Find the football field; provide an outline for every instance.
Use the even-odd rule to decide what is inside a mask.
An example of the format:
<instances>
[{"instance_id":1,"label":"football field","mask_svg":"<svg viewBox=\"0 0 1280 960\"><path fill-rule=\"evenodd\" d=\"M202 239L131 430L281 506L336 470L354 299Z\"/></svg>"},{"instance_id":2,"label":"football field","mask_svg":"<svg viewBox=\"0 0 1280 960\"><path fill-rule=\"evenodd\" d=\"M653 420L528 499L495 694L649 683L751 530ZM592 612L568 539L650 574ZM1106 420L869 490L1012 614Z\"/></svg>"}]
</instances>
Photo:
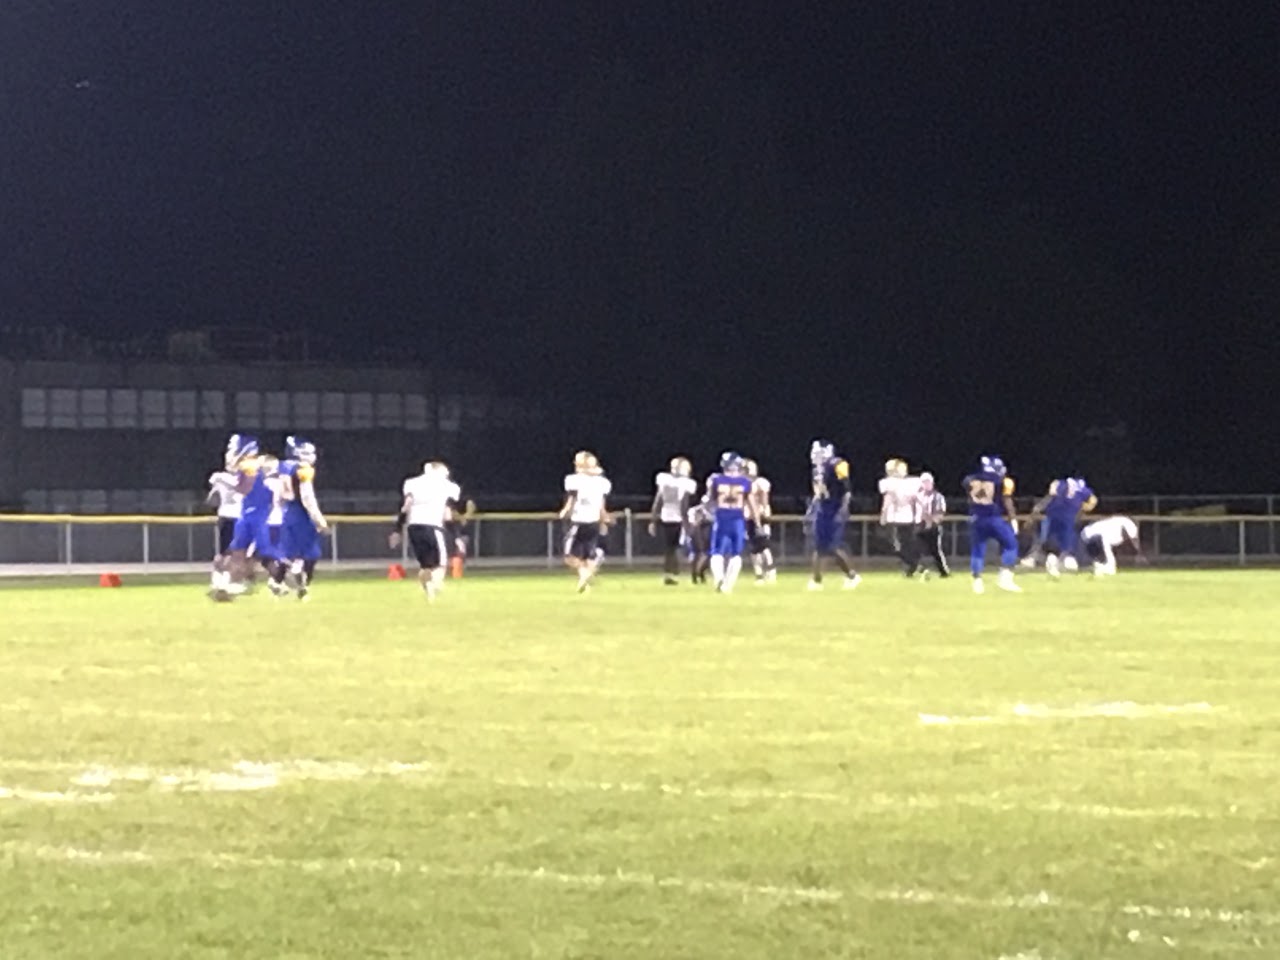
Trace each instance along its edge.
<instances>
[{"instance_id":1,"label":"football field","mask_svg":"<svg viewBox=\"0 0 1280 960\"><path fill-rule=\"evenodd\" d=\"M1280 575L1267 572L1130 572L1108 579L1022 577L1025 594L972 596L965 576L922 584L875 573L856 591L809 594L796 574L762 590L745 581L732 596L607 570L591 595L576 596L571 576L467 576L429 608L413 582L319 580L309 605L257 595L215 606L196 585L0 588L0 958L601 958L865 958L877 960L1076 960L1280 956Z\"/></svg>"}]
</instances>

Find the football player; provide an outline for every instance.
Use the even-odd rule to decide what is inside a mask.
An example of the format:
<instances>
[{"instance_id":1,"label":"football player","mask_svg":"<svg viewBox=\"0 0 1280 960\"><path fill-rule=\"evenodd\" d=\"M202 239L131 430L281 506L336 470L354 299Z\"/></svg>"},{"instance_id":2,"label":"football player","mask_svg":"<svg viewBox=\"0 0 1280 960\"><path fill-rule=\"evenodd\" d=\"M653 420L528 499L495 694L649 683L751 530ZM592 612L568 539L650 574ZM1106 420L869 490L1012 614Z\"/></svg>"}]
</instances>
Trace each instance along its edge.
<instances>
[{"instance_id":1,"label":"football player","mask_svg":"<svg viewBox=\"0 0 1280 960\"><path fill-rule=\"evenodd\" d=\"M882 496L880 524L886 531L894 553L898 556L907 577L913 576L918 566L918 553L916 548L915 529L916 500L920 490L920 478L910 477L907 463L903 459L893 458L885 463L885 475L879 482L879 490Z\"/></svg>"},{"instance_id":2,"label":"football player","mask_svg":"<svg viewBox=\"0 0 1280 960\"><path fill-rule=\"evenodd\" d=\"M705 498L690 507L687 516L687 526L685 540L690 562L691 582L696 585L705 583L707 569L709 565L710 536L712 524L712 511L708 502Z\"/></svg>"},{"instance_id":3,"label":"football player","mask_svg":"<svg viewBox=\"0 0 1280 960\"><path fill-rule=\"evenodd\" d=\"M1139 529L1137 523L1127 516L1114 516L1090 523L1081 533L1081 539L1088 554L1092 559L1094 575L1098 577L1116 575L1115 547L1126 546L1132 548L1139 563L1147 562L1139 541Z\"/></svg>"},{"instance_id":4,"label":"football player","mask_svg":"<svg viewBox=\"0 0 1280 960\"><path fill-rule=\"evenodd\" d=\"M721 457L720 470L707 480L707 494L713 513L709 565L717 592L728 593L732 591L740 571L745 543L747 521L756 519L751 493L752 485L745 473L745 460L736 453L726 452Z\"/></svg>"},{"instance_id":5,"label":"football player","mask_svg":"<svg viewBox=\"0 0 1280 960\"><path fill-rule=\"evenodd\" d=\"M210 587L211 591L225 588L230 585L229 556L236 523L241 516L243 496L240 490L239 464L246 457L256 451L256 439L236 434L230 437L224 456L224 469L211 475L209 479L210 492L206 501L217 509L216 551L213 563Z\"/></svg>"},{"instance_id":6,"label":"football player","mask_svg":"<svg viewBox=\"0 0 1280 960\"><path fill-rule=\"evenodd\" d=\"M1015 485L1001 457L983 456L977 471L964 479L963 485L968 502L972 583L974 592L980 594L985 590L982 577L985 566L985 554L988 541L995 540L1001 549L1001 567L997 582L998 588L1010 592L1022 592L1014 578L1014 566L1018 561L1017 524L1016 507L1013 500Z\"/></svg>"},{"instance_id":7,"label":"football player","mask_svg":"<svg viewBox=\"0 0 1280 960\"><path fill-rule=\"evenodd\" d=\"M256 438L244 437L241 444L242 449L236 467L238 478L237 489L242 495L240 518L236 522L226 558L226 576L213 585L211 594L215 600L225 601L244 592L249 575L250 557L273 558L277 550L271 542L267 521L275 499L275 472L277 464L275 457L260 453Z\"/></svg>"},{"instance_id":8,"label":"football player","mask_svg":"<svg viewBox=\"0 0 1280 960\"><path fill-rule=\"evenodd\" d=\"M1034 516L1044 516L1043 548L1045 555L1045 571L1055 580L1064 568L1072 572L1077 566L1077 522L1080 514L1092 512L1097 504L1097 496L1082 477L1057 479L1051 482L1047 495L1035 505Z\"/></svg>"},{"instance_id":9,"label":"football player","mask_svg":"<svg viewBox=\"0 0 1280 960\"><path fill-rule=\"evenodd\" d=\"M660 532L664 555L664 583L669 586L678 584L680 569L679 552L682 539L685 534L690 501L697 491L697 483L692 477L691 463L687 458L680 456L672 459L668 470L657 474L655 482L656 490L651 509L651 518L648 528L649 536L658 536Z\"/></svg>"},{"instance_id":10,"label":"football player","mask_svg":"<svg viewBox=\"0 0 1280 960\"><path fill-rule=\"evenodd\" d=\"M447 562L450 554L446 531L456 515L464 511L461 501L461 488L451 479L447 466L439 462L425 463L422 473L404 480L402 506L390 539L391 549L399 548L403 531L407 530L409 543L419 566L418 581L429 603L434 602L442 589Z\"/></svg>"},{"instance_id":11,"label":"football player","mask_svg":"<svg viewBox=\"0 0 1280 960\"><path fill-rule=\"evenodd\" d=\"M765 477L760 475L757 463L753 460L747 460L745 464L746 475L752 482L751 495L754 517L747 525L748 544L757 585L774 582L777 575L771 540L771 482Z\"/></svg>"},{"instance_id":12,"label":"football player","mask_svg":"<svg viewBox=\"0 0 1280 960\"><path fill-rule=\"evenodd\" d=\"M566 498L558 517L570 523L564 546L565 563L578 574L578 591L585 594L599 566L599 544L601 525L608 523L607 498L611 491L611 483L605 475L595 454L584 450L576 453L574 459L574 472L565 476L564 487Z\"/></svg>"},{"instance_id":13,"label":"football player","mask_svg":"<svg viewBox=\"0 0 1280 960\"><path fill-rule=\"evenodd\" d=\"M317 563L322 554L321 536L329 531L328 524L319 506L314 489L317 454L313 443L291 436L286 439L287 460L281 463L279 471L280 497L283 508L279 552L282 561L276 569L283 571L286 564L299 600L307 600Z\"/></svg>"},{"instance_id":14,"label":"football player","mask_svg":"<svg viewBox=\"0 0 1280 960\"><path fill-rule=\"evenodd\" d=\"M825 558L832 555L845 574L844 589L856 588L862 580L853 568L852 559L845 545L845 530L848 518L851 494L849 465L846 460L836 455L833 445L816 439L811 446L810 459L812 478L812 495L806 519L813 540L812 563L812 577L807 588L811 590L822 590Z\"/></svg>"}]
</instances>

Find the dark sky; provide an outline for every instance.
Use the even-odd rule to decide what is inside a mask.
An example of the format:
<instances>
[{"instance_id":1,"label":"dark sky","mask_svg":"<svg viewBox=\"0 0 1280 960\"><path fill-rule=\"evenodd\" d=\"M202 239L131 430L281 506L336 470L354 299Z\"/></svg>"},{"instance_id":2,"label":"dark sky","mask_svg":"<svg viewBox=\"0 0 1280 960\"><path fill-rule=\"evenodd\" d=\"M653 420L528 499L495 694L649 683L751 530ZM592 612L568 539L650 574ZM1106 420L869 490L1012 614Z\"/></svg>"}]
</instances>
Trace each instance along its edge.
<instances>
[{"instance_id":1,"label":"dark sky","mask_svg":"<svg viewBox=\"0 0 1280 960\"><path fill-rule=\"evenodd\" d=\"M1039 475L1070 465L1117 486L1273 486L1276 457L1244 457L1242 477L1204 479L1206 462L1264 447L1280 407L1273 340L1280 300L1280 47L1275 4L1129 4L392 2L55 3L7 0L0 11L0 319L17 324L59 323L109 334L225 324L278 323L389 346L409 342L574 407L571 435L637 475L679 448L703 454L738 445L766 459L802 457L811 435L829 435L862 462L899 453L949 469L988 449ZM1124 436L1086 437L1085 430L1122 423Z\"/></svg>"}]
</instances>

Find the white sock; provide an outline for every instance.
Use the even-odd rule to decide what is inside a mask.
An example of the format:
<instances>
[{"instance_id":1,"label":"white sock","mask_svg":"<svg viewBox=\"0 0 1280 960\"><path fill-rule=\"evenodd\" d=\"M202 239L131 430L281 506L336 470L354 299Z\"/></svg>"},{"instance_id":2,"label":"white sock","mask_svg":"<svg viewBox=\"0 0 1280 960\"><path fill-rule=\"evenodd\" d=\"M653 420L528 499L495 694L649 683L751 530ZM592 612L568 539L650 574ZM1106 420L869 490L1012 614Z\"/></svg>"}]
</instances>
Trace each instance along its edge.
<instances>
[{"instance_id":1,"label":"white sock","mask_svg":"<svg viewBox=\"0 0 1280 960\"><path fill-rule=\"evenodd\" d=\"M739 576L742 566L742 558L739 556L728 557L726 573L726 589L732 590Z\"/></svg>"},{"instance_id":2,"label":"white sock","mask_svg":"<svg viewBox=\"0 0 1280 960\"><path fill-rule=\"evenodd\" d=\"M714 582L718 585L723 584L725 577L725 557L719 554L710 556L709 566Z\"/></svg>"},{"instance_id":3,"label":"white sock","mask_svg":"<svg viewBox=\"0 0 1280 960\"><path fill-rule=\"evenodd\" d=\"M752 565L756 578L763 578L765 565L763 553L752 554Z\"/></svg>"}]
</instances>

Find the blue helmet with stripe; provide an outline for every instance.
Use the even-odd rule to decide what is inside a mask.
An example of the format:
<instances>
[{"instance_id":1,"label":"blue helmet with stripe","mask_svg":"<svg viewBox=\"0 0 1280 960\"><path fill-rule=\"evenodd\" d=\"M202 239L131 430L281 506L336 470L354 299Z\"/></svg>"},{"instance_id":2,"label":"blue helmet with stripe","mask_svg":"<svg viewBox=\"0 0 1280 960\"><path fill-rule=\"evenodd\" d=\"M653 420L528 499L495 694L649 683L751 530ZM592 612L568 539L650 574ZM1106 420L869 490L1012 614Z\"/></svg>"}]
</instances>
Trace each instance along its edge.
<instances>
[{"instance_id":1,"label":"blue helmet with stripe","mask_svg":"<svg viewBox=\"0 0 1280 960\"><path fill-rule=\"evenodd\" d=\"M816 439L811 443L810 456L812 466L822 466L834 458L835 454L834 445L828 441L820 439Z\"/></svg>"},{"instance_id":2,"label":"blue helmet with stripe","mask_svg":"<svg viewBox=\"0 0 1280 960\"><path fill-rule=\"evenodd\" d=\"M726 451L721 454L719 462L721 470L728 471L733 468L742 461L742 457L737 453L733 451Z\"/></svg>"},{"instance_id":3,"label":"blue helmet with stripe","mask_svg":"<svg viewBox=\"0 0 1280 960\"><path fill-rule=\"evenodd\" d=\"M290 436L286 438L286 453L288 457L301 463L311 465L315 463L317 458L315 444L300 437Z\"/></svg>"},{"instance_id":4,"label":"blue helmet with stripe","mask_svg":"<svg viewBox=\"0 0 1280 960\"><path fill-rule=\"evenodd\" d=\"M245 458L256 456L259 452L259 445L256 437L242 434L234 434L229 438L225 453L224 462L228 470L234 469Z\"/></svg>"},{"instance_id":5,"label":"blue helmet with stripe","mask_svg":"<svg viewBox=\"0 0 1280 960\"><path fill-rule=\"evenodd\" d=\"M1007 468L1001 457L992 455L986 455L981 458L981 466L984 472L992 472L1002 477L1007 474Z\"/></svg>"}]
</instances>

